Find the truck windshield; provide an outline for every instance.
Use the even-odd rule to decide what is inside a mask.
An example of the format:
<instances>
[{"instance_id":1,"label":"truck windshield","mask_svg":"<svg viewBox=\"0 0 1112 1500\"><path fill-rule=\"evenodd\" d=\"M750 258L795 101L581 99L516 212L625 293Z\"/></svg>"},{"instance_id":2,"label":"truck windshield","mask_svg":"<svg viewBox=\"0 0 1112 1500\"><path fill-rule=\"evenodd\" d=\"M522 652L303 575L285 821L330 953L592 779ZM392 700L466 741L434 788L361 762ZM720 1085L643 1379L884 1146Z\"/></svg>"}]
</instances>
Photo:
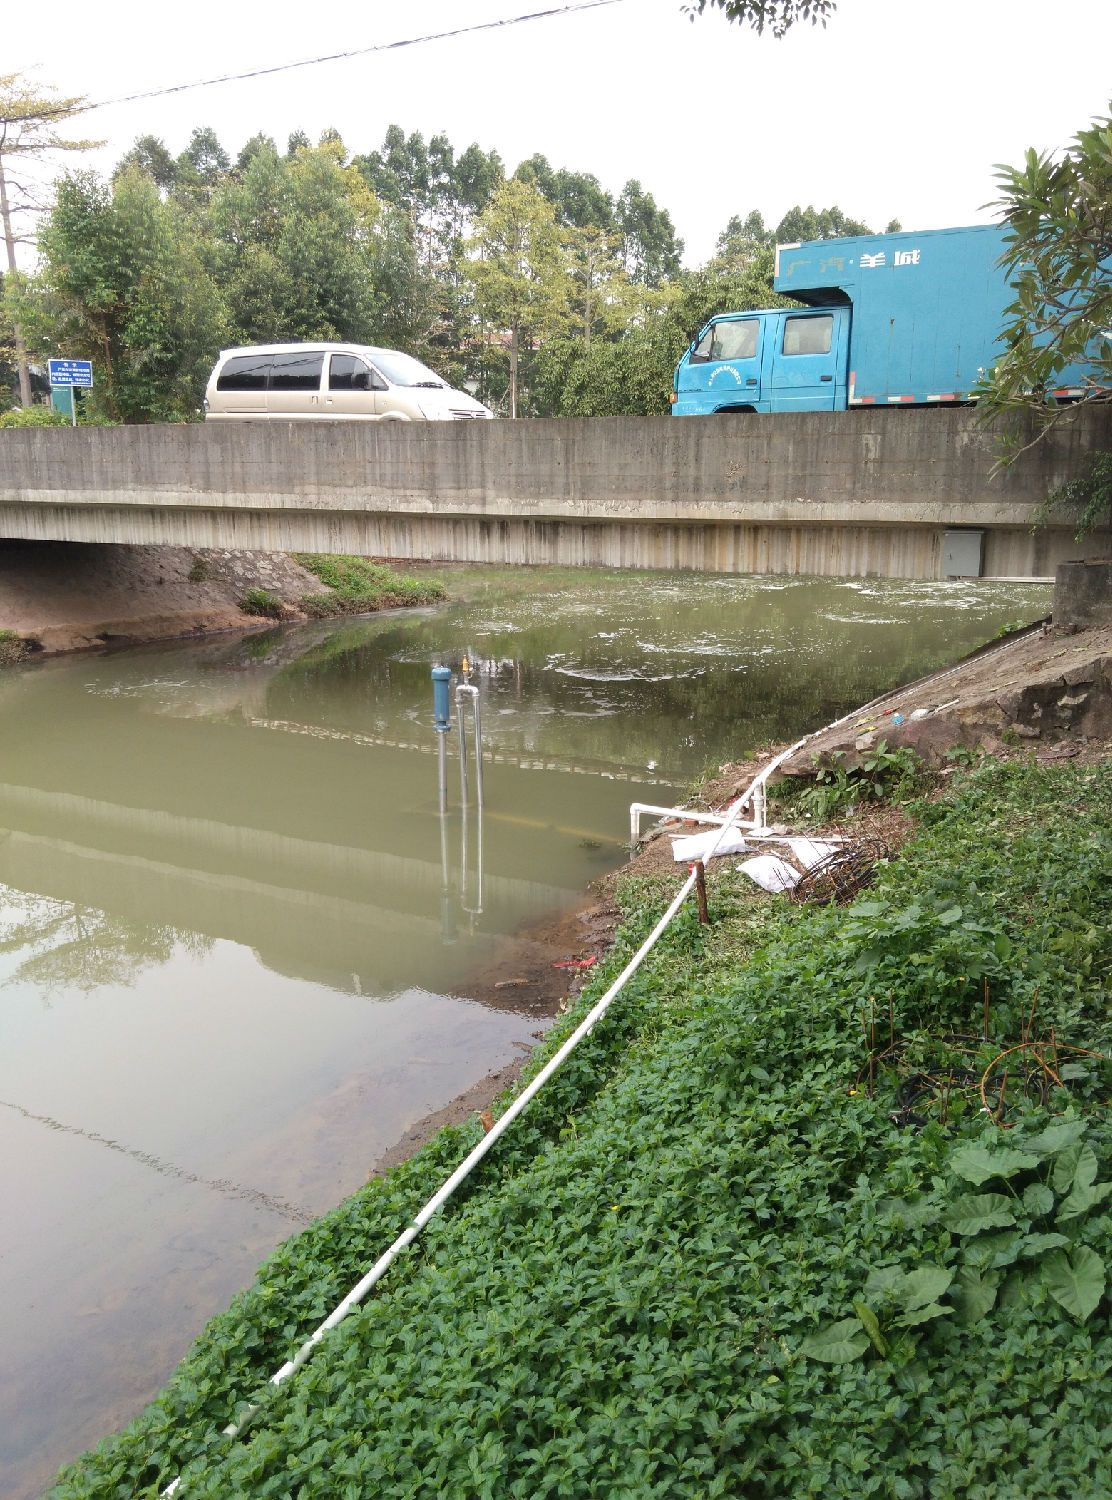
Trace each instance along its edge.
<instances>
[{"instance_id":1,"label":"truck windshield","mask_svg":"<svg viewBox=\"0 0 1112 1500\"><path fill-rule=\"evenodd\" d=\"M697 362L730 359L747 359L755 357L757 350L759 324L757 319L716 321L704 334L691 358Z\"/></svg>"},{"instance_id":2,"label":"truck windshield","mask_svg":"<svg viewBox=\"0 0 1112 1500\"><path fill-rule=\"evenodd\" d=\"M400 386L446 388L446 383L433 371L414 358L401 352L376 350L370 355L375 365L392 384Z\"/></svg>"}]
</instances>

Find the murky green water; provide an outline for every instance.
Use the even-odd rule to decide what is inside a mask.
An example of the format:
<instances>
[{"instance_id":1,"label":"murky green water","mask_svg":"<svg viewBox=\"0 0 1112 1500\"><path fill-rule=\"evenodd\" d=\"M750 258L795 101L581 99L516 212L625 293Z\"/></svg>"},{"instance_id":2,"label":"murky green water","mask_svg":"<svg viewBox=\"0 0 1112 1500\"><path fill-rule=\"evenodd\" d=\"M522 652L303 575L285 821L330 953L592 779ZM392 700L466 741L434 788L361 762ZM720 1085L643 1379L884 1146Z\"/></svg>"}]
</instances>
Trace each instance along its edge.
<instances>
[{"instance_id":1,"label":"murky green water","mask_svg":"<svg viewBox=\"0 0 1112 1500\"><path fill-rule=\"evenodd\" d=\"M630 800L669 801L702 769L819 725L887 687L949 662L1008 624L1046 613L1049 591L1036 586L871 583L520 571L442 575L461 602L441 609L46 663L0 676L0 1202L0 1293L6 1345L0 1381L0 1491L12 1498L36 1494L60 1463L128 1419L157 1388L208 1316L223 1306L271 1246L359 1185L377 1159L412 1123L524 1049L545 1023L509 988L503 1009L467 1000L469 976L505 951L498 945L531 915L574 905L588 880L623 859ZM456 761L449 763L450 814L439 817L429 666L438 659L457 667L466 649L481 687L486 751L481 873L477 814L461 815Z\"/></svg>"}]
</instances>

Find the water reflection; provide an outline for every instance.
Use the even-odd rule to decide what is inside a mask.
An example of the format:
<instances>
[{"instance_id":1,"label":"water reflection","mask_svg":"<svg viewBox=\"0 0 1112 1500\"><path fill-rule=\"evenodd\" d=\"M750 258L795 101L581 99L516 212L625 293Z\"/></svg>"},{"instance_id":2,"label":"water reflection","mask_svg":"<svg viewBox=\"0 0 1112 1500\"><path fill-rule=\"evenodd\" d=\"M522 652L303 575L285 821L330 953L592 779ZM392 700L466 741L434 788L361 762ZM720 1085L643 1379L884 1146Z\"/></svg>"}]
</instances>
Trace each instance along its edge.
<instances>
[{"instance_id":1,"label":"water reflection","mask_svg":"<svg viewBox=\"0 0 1112 1500\"><path fill-rule=\"evenodd\" d=\"M878 691L952 660L1009 621L1045 613L1047 590L1035 588L473 570L447 579L460 602L444 608L39 664L0 676L0 1195L14 1210L0 1219L0 1297L8 1313L0 1388L0 1490L14 1498L36 1494L60 1463L133 1414L166 1377L194 1334L278 1239L352 1190L408 1126L529 1045L540 1024L510 987L499 1010L464 1000L468 973L491 962L526 917L576 903L589 880L622 860L630 800L667 801L703 767L819 724ZM429 668L438 659L457 667L465 649L478 671L486 747L481 889L475 809L464 823L452 764L448 819L439 816Z\"/></svg>"}]
</instances>

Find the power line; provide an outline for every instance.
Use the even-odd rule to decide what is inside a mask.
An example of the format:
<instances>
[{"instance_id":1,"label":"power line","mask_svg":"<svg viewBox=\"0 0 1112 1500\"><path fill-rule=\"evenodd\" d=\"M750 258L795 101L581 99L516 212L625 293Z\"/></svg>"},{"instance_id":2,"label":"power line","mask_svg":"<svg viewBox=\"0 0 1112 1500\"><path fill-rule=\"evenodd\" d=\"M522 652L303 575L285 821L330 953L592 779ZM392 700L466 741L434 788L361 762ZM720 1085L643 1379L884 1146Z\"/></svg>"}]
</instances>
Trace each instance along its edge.
<instances>
[{"instance_id":1,"label":"power line","mask_svg":"<svg viewBox=\"0 0 1112 1500\"><path fill-rule=\"evenodd\" d=\"M501 28L619 3L623 0L577 0L579 2L551 9L386 43L369 46L236 74L224 75L174 86L150 90L95 103L76 113L85 113L99 108L163 96L234 81L241 81L325 63L369 55Z\"/></svg>"}]
</instances>

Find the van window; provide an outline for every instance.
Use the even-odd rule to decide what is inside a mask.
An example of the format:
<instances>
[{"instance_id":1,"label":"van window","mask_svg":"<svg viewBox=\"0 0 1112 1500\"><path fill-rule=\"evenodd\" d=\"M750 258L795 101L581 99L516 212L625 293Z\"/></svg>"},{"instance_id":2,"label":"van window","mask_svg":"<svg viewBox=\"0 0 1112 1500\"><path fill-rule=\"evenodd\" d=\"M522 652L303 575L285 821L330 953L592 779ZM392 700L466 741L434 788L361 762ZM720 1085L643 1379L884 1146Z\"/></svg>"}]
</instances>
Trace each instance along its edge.
<instances>
[{"instance_id":1,"label":"van window","mask_svg":"<svg viewBox=\"0 0 1112 1500\"><path fill-rule=\"evenodd\" d=\"M335 354L331 355L328 387L330 391L383 390L388 389L384 380L361 359L356 356L347 354Z\"/></svg>"},{"instance_id":2,"label":"van window","mask_svg":"<svg viewBox=\"0 0 1112 1500\"><path fill-rule=\"evenodd\" d=\"M262 390L266 388L267 379L273 357L269 355L234 356L223 365L217 381L217 390L222 391Z\"/></svg>"},{"instance_id":3,"label":"van window","mask_svg":"<svg viewBox=\"0 0 1112 1500\"><path fill-rule=\"evenodd\" d=\"M319 391L325 354L317 353L285 353L272 356L272 366L269 377L269 389L288 391Z\"/></svg>"},{"instance_id":4,"label":"van window","mask_svg":"<svg viewBox=\"0 0 1112 1500\"><path fill-rule=\"evenodd\" d=\"M783 355L815 355L828 354L831 349L833 317L829 315L792 317L785 320Z\"/></svg>"}]
</instances>

